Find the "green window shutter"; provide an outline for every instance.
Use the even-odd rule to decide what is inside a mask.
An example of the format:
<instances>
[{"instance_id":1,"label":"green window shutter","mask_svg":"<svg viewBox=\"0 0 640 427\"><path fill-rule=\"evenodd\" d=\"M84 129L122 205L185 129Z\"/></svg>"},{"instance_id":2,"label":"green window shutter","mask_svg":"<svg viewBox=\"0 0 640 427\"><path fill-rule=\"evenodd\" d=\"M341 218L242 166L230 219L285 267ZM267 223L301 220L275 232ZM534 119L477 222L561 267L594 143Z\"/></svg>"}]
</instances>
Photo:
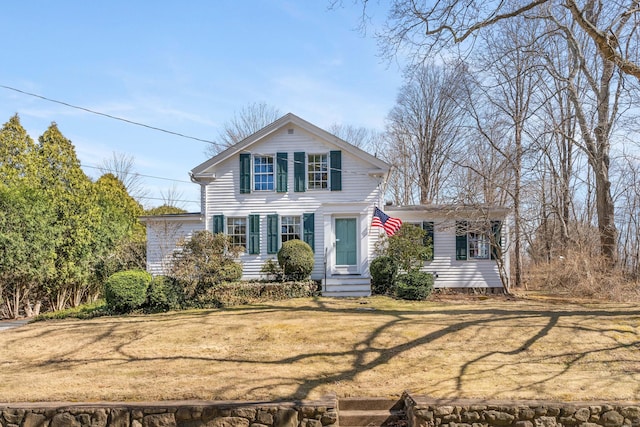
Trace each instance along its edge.
<instances>
[{"instance_id":1,"label":"green window shutter","mask_svg":"<svg viewBox=\"0 0 640 427\"><path fill-rule=\"evenodd\" d=\"M467 260L467 239L468 225L466 221L456 221L456 260Z\"/></svg>"},{"instance_id":2,"label":"green window shutter","mask_svg":"<svg viewBox=\"0 0 640 427\"><path fill-rule=\"evenodd\" d=\"M249 229L248 252L250 254L260 254L260 219L259 215L248 215Z\"/></svg>"},{"instance_id":3,"label":"green window shutter","mask_svg":"<svg viewBox=\"0 0 640 427\"><path fill-rule=\"evenodd\" d=\"M315 238L314 234L315 228L314 217L314 213L304 213L303 216L303 239L312 249L315 253Z\"/></svg>"},{"instance_id":4,"label":"green window shutter","mask_svg":"<svg viewBox=\"0 0 640 427\"><path fill-rule=\"evenodd\" d=\"M277 214L267 215L267 254L274 254L278 252L279 237L278 228L278 220L279 218Z\"/></svg>"},{"instance_id":5,"label":"green window shutter","mask_svg":"<svg viewBox=\"0 0 640 427\"><path fill-rule=\"evenodd\" d=\"M277 153L276 156L277 161L276 178L276 191L282 193L286 193L288 185L287 183L288 177L288 157L287 153Z\"/></svg>"},{"instance_id":6,"label":"green window shutter","mask_svg":"<svg viewBox=\"0 0 640 427\"><path fill-rule=\"evenodd\" d=\"M342 172L341 151L330 151L330 177L331 191L338 191L342 190Z\"/></svg>"},{"instance_id":7,"label":"green window shutter","mask_svg":"<svg viewBox=\"0 0 640 427\"><path fill-rule=\"evenodd\" d=\"M423 245L426 246L431 245L431 256L426 260L433 260L434 254L434 222L430 221L422 221L422 227L425 232L424 240L423 241Z\"/></svg>"},{"instance_id":8,"label":"green window shutter","mask_svg":"<svg viewBox=\"0 0 640 427\"><path fill-rule=\"evenodd\" d=\"M501 234L502 222L500 221L491 221L491 230L492 234L491 243L491 259L497 259L502 252L501 248L502 246L501 238ZM497 249L500 248L500 250Z\"/></svg>"},{"instance_id":9,"label":"green window shutter","mask_svg":"<svg viewBox=\"0 0 640 427\"><path fill-rule=\"evenodd\" d=\"M224 221L224 215L214 215L213 218L213 234L223 233L225 232Z\"/></svg>"},{"instance_id":10,"label":"green window shutter","mask_svg":"<svg viewBox=\"0 0 640 427\"><path fill-rule=\"evenodd\" d=\"M248 153L240 153L240 193L243 194L250 193L251 183L251 155Z\"/></svg>"},{"instance_id":11,"label":"green window shutter","mask_svg":"<svg viewBox=\"0 0 640 427\"><path fill-rule=\"evenodd\" d=\"M305 152L294 152L294 192L305 192Z\"/></svg>"}]
</instances>

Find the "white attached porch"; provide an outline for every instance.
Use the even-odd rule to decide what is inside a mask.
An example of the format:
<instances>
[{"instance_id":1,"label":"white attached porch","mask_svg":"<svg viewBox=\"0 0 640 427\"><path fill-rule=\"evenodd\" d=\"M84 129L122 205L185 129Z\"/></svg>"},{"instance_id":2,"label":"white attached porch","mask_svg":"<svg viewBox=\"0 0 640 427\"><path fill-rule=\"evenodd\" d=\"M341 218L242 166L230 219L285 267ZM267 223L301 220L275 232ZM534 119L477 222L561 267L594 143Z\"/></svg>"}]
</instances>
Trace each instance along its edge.
<instances>
[{"instance_id":1,"label":"white attached porch","mask_svg":"<svg viewBox=\"0 0 640 427\"><path fill-rule=\"evenodd\" d=\"M370 237L370 218L371 205L365 203L333 204L323 204L324 264L324 276L322 280L322 295L333 297L356 297L369 296L371 292L371 285L369 271L369 260L373 249Z\"/></svg>"}]
</instances>

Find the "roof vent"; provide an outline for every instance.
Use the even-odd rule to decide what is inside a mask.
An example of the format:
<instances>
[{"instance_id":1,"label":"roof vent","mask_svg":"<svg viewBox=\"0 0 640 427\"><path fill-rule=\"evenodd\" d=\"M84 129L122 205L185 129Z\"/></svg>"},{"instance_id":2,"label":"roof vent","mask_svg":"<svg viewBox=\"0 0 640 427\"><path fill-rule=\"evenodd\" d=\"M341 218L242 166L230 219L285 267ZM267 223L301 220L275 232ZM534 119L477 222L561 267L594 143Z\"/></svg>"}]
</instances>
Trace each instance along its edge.
<instances>
[{"instance_id":1,"label":"roof vent","mask_svg":"<svg viewBox=\"0 0 640 427\"><path fill-rule=\"evenodd\" d=\"M290 135L294 134L294 130L295 129L291 128L287 130L288 134Z\"/></svg>"}]
</instances>

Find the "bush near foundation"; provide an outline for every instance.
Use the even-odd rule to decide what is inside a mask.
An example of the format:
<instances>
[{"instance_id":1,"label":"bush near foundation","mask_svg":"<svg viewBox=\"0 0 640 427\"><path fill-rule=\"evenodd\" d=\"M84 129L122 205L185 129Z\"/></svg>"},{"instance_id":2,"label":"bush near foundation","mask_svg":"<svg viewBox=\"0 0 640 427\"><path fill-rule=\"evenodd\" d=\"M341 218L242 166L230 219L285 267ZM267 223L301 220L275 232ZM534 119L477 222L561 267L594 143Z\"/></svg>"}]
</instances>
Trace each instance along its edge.
<instances>
[{"instance_id":1,"label":"bush near foundation","mask_svg":"<svg viewBox=\"0 0 640 427\"><path fill-rule=\"evenodd\" d=\"M319 295L319 286L317 282L310 280L303 281L274 283L275 282L244 282L226 283L207 289L204 293L200 295L192 302L193 306L203 308L216 308L283 300L294 298L306 298Z\"/></svg>"},{"instance_id":2,"label":"bush near foundation","mask_svg":"<svg viewBox=\"0 0 640 427\"><path fill-rule=\"evenodd\" d=\"M157 276L153 278L147 291L147 295L146 310L153 312L160 312L180 309L184 303L184 294L182 286L173 278L165 276Z\"/></svg>"},{"instance_id":3,"label":"bush near foundation","mask_svg":"<svg viewBox=\"0 0 640 427\"><path fill-rule=\"evenodd\" d=\"M297 281L308 279L314 267L314 256L313 251L307 243L300 240L295 239L284 242L277 255L278 262L282 268L285 280Z\"/></svg>"},{"instance_id":4,"label":"bush near foundation","mask_svg":"<svg viewBox=\"0 0 640 427\"><path fill-rule=\"evenodd\" d=\"M394 292L396 278L398 271L398 264L391 256L379 256L372 261L370 267L372 292L373 294L384 295L392 295Z\"/></svg>"},{"instance_id":5,"label":"bush near foundation","mask_svg":"<svg viewBox=\"0 0 640 427\"><path fill-rule=\"evenodd\" d=\"M396 296L401 299L412 300L426 300L433 290L433 275L430 273L419 271L411 271L411 272L399 275L396 280Z\"/></svg>"},{"instance_id":6,"label":"bush near foundation","mask_svg":"<svg viewBox=\"0 0 640 427\"><path fill-rule=\"evenodd\" d=\"M139 270L130 270L116 273L109 277L105 284L105 297L108 309L113 312L118 313L127 313L143 306L147 299L147 290L153 277L147 272Z\"/></svg>"}]
</instances>

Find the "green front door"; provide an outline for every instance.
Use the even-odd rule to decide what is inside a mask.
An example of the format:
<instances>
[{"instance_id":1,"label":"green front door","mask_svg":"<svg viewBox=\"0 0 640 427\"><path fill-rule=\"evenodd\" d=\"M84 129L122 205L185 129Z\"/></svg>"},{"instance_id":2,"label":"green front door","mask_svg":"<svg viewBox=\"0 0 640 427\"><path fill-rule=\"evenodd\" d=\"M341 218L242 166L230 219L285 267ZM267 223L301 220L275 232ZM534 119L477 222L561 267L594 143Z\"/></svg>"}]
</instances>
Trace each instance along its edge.
<instances>
[{"instance_id":1,"label":"green front door","mask_svg":"<svg viewBox=\"0 0 640 427\"><path fill-rule=\"evenodd\" d=\"M357 225L356 218L335 218L335 225L336 247L336 266L351 266L357 264Z\"/></svg>"}]
</instances>

